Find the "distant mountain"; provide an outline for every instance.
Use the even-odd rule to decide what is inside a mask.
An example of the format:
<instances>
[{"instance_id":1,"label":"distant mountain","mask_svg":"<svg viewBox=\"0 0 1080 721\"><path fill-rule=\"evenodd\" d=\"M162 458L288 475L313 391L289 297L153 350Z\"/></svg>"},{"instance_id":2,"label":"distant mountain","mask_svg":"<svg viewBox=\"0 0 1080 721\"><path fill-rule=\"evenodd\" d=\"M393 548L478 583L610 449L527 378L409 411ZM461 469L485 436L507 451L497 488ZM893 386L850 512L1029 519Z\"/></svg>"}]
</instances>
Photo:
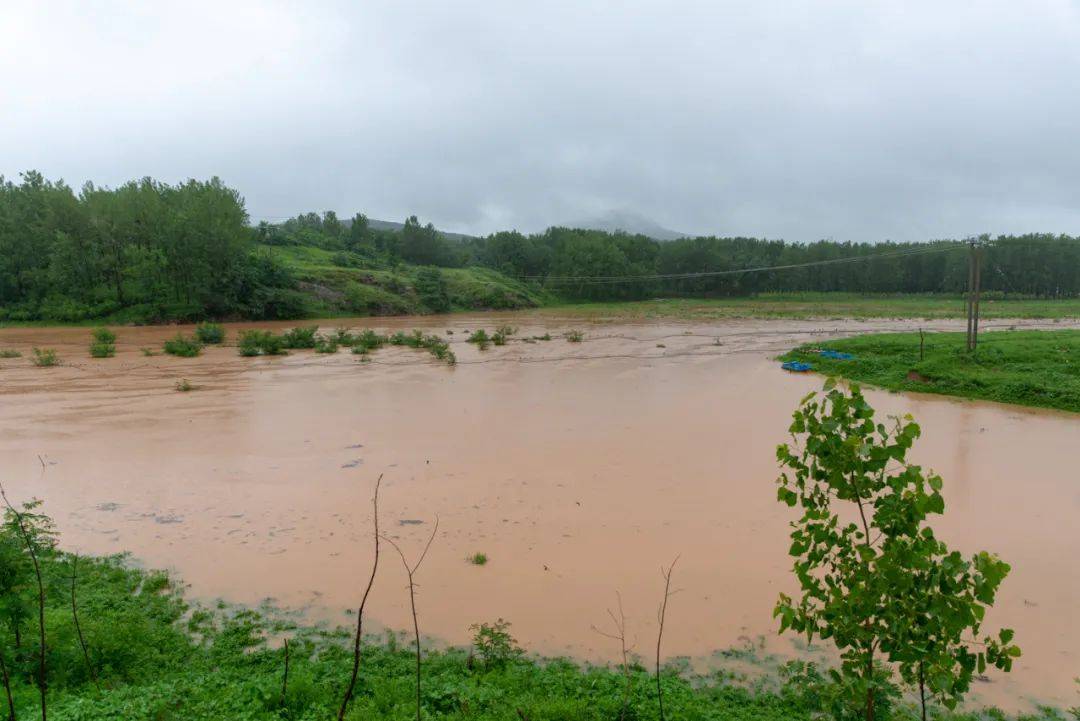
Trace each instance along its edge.
<instances>
[{"instance_id":1,"label":"distant mountain","mask_svg":"<svg viewBox=\"0 0 1080 721\"><path fill-rule=\"evenodd\" d=\"M666 228L646 217L631 211L610 211L594 218L567 224L567 227L600 230L610 232L622 231L627 233L644 235L660 241L673 240L688 237L686 234Z\"/></svg>"}]
</instances>

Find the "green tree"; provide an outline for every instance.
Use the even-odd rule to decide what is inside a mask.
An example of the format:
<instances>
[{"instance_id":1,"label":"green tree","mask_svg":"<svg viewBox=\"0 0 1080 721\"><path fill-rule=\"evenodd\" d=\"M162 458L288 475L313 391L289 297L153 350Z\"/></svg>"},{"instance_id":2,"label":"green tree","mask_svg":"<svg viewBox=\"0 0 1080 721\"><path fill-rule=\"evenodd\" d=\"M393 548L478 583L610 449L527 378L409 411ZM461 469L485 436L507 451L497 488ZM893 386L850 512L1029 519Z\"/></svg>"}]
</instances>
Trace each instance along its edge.
<instances>
[{"instance_id":1,"label":"green tree","mask_svg":"<svg viewBox=\"0 0 1080 721\"><path fill-rule=\"evenodd\" d=\"M911 418L893 419L889 425L874 422L874 412L856 385L847 393L828 381L823 398L814 392L802 400L789 429L793 443L779 445L776 456L785 469L778 480L778 501L802 507L802 516L792 524L790 553L802 595L796 600L782 593L774 610L782 632L790 628L808 638L831 639L840 652L841 667L831 673L836 684L844 689L853 709L867 721L888 716L888 661L898 664L903 679L920 681L945 702L953 705L967 689L972 669L992 664L1007 671L1020 650L1010 644L1013 632L1005 630L974 654L962 636L977 634L984 614L1010 567L985 552L966 563L937 540L925 519L943 513L942 479L905 460L921 429Z\"/></svg>"}]
</instances>

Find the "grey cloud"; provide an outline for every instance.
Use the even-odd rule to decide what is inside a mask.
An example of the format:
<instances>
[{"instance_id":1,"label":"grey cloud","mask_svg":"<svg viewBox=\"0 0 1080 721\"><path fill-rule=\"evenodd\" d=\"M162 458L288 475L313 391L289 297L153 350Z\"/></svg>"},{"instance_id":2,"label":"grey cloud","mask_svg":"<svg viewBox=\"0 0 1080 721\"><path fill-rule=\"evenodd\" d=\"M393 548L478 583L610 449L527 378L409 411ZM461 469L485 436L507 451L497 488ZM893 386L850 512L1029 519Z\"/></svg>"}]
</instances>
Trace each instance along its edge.
<instances>
[{"instance_id":1,"label":"grey cloud","mask_svg":"<svg viewBox=\"0 0 1080 721\"><path fill-rule=\"evenodd\" d=\"M6 3L0 11L0 123L0 172L10 176L29 167L77 185L88 179L111 185L146 174L170 181L218 174L244 194L253 217L274 219L315 208L396 220L412 212L447 229L478 233L511 227L527 230L626 209L683 232L760 235L792 239L914 240L986 232L1080 232L1076 77L1080 77L1080 12L1072 2L1044 0L1027 3L851 2L605 2L523 3L491 2L235 3Z\"/></svg>"}]
</instances>

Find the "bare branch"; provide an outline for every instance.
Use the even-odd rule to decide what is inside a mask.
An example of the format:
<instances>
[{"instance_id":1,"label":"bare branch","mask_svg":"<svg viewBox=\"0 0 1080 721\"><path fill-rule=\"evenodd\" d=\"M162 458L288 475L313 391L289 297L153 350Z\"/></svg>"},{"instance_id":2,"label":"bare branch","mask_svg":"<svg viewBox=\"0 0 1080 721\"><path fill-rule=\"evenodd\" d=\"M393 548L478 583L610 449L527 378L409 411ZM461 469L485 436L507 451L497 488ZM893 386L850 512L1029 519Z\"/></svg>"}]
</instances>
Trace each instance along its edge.
<instances>
[{"instance_id":1,"label":"bare branch","mask_svg":"<svg viewBox=\"0 0 1080 721\"><path fill-rule=\"evenodd\" d=\"M380 474L375 485L373 501L375 550L373 564L370 577L357 612L357 625L354 640L353 664L350 677L338 714L338 721L343 721L349 703L353 695L358 675L361 654L362 628L364 609L375 579L379 561L380 541L378 507L378 496L383 475ZM286 656L286 669L287 665L287 654Z\"/></svg>"},{"instance_id":2,"label":"bare branch","mask_svg":"<svg viewBox=\"0 0 1080 721\"><path fill-rule=\"evenodd\" d=\"M663 600L658 611L658 632L656 650L656 682L660 721L665 721L660 669L661 655L661 648L667 605L672 593L670 588L672 572L679 558L677 555L666 570L661 566L661 574L665 581Z\"/></svg>"}]
</instances>

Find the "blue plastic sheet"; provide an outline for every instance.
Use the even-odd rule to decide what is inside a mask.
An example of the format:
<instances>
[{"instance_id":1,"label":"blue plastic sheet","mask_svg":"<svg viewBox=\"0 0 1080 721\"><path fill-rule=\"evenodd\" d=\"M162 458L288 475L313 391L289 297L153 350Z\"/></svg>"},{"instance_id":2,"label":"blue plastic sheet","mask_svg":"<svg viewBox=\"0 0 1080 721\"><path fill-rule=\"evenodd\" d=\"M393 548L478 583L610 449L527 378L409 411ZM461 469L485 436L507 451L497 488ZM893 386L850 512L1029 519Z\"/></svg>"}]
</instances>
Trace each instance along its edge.
<instances>
[{"instance_id":1,"label":"blue plastic sheet","mask_svg":"<svg viewBox=\"0 0 1080 721\"><path fill-rule=\"evenodd\" d=\"M851 360L855 357L851 354L829 350L823 350L819 352L822 357L837 360Z\"/></svg>"},{"instance_id":2,"label":"blue plastic sheet","mask_svg":"<svg viewBox=\"0 0 1080 721\"><path fill-rule=\"evenodd\" d=\"M806 372L812 370L812 364L796 361L790 361L782 363L782 369L794 372Z\"/></svg>"}]
</instances>

